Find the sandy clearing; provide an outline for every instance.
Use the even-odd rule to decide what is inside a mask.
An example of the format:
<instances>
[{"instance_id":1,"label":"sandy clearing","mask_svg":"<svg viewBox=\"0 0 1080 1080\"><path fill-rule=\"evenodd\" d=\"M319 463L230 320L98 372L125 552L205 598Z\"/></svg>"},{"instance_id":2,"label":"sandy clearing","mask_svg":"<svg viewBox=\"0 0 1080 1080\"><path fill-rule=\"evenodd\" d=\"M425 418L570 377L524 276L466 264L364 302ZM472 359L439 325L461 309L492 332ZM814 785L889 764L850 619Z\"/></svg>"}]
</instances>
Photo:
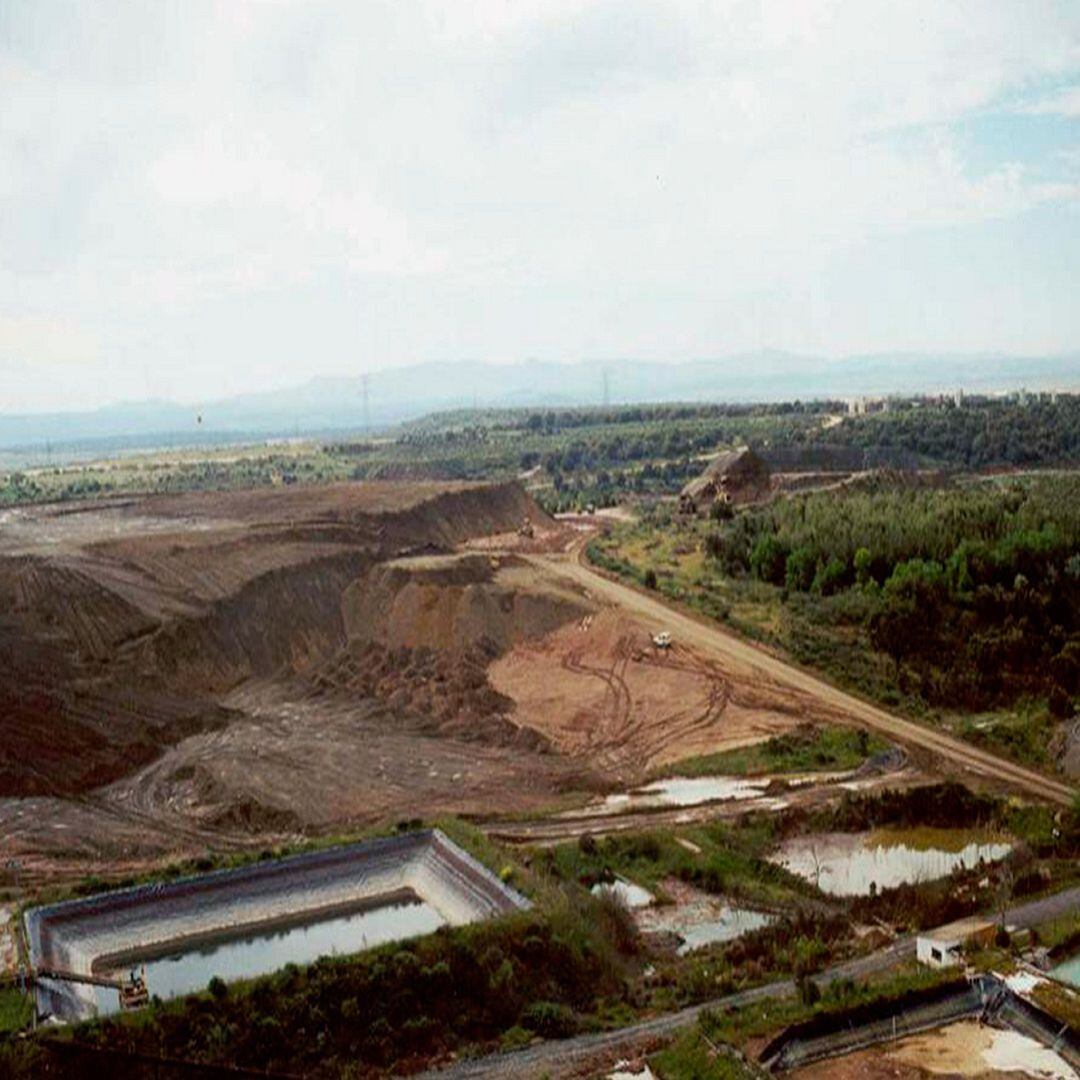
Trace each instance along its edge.
<instances>
[{"instance_id":1,"label":"sandy clearing","mask_svg":"<svg viewBox=\"0 0 1080 1080\"><path fill-rule=\"evenodd\" d=\"M965 1021L903 1040L887 1051L888 1058L901 1063L920 1067L933 1074L972 1077L996 1076L1002 1073L1055 1080L1075 1080L1076 1074L1060 1056L1032 1039L1014 1031L991 1028L972 1021Z\"/></svg>"},{"instance_id":2,"label":"sandy clearing","mask_svg":"<svg viewBox=\"0 0 1080 1080\"><path fill-rule=\"evenodd\" d=\"M522 642L492 664L487 675L494 689L515 701L514 721L544 733L560 751L572 757L588 759L593 766L622 781L632 781L659 766L692 756L759 742L809 720L831 719L803 694L725 660L708 659L680 644L667 651L654 648L648 626L610 607L588 615L537 640Z\"/></svg>"},{"instance_id":3,"label":"sandy clearing","mask_svg":"<svg viewBox=\"0 0 1080 1080\"><path fill-rule=\"evenodd\" d=\"M974 1021L963 1021L901 1040L893 1044L883 1044L850 1054L814 1063L788 1073L792 1080L924 1080L929 1076L963 1077L972 1080L1075 1080L1077 1074L1059 1055L1033 1040L1014 1031L983 1026Z\"/></svg>"},{"instance_id":4,"label":"sandy clearing","mask_svg":"<svg viewBox=\"0 0 1080 1080\"><path fill-rule=\"evenodd\" d=\"M944 767L948 764L973 772L993 782L1001 783L1064 806L1071 806L1075 792L1069 784L1050 778L923 725L893 715L835 687L820 678L789 663L713 624L679 611L662 600L618 582L581 563L577 554L565 559L532 556L586 588L594 599L612 604L653 626L669 630L677 642L690 646L711 661L740 667L749 679L800 691L822 712L837 722L867 726L898 742L930 752Z\"/></svg>"}]
</instances>

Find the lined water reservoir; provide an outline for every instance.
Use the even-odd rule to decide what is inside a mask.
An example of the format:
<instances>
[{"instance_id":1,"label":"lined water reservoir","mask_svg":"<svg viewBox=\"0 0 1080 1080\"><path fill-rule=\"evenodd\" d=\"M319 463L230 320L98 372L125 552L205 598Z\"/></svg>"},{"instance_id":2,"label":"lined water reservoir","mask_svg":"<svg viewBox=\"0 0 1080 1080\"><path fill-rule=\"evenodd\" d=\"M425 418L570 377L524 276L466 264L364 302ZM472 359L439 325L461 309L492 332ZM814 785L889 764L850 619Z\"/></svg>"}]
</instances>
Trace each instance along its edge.
<instances>
[{"instance_id":1,"label":"lined water reservoir","mask_svg":"<svg viewBox=\"0 0 1080 1080\"><path fill-rule=\"evenodd\" d=\"M384 943L430 932L443 925L460 925L528 907L528 902L436 829L411 833L174 881L112 892L28 911L25 918L32 965L39 976L36 987L39 1014L82 1020L118 1007L117 989L91 985L78 979L123 979L131 969L146 970L146 991L164 998L203 989L214 976L226 981L267 974L289 963L305 964L325 955L354 953Z\"/></svg>"},{"instance_id":2,"label":"lined water reservoir","mask_svg":"<svg viewBox=\"0 0 1080 1080\"><path fill-rule=\"evenodd\" d=\"M974 868L982 862L990 863L1004 858L1012 848L1008 843L992 840L970 840L969 834L944 830L935 833L927 845L911 846L902 832L894 837L886 830L873 833L834 833L796 839L783 843L769 859L817 886L824 892L836 896L857 896L869 894L872 886L879 890L941 879L959 868Z\"/></svg>"},{"instance_id":3,"label":"lined water reservoir","mask_svg":"<svg viewBox=\"0 0 1080 1080\"><path fill-rule=\"evenodd\" d=\"M290 964L307 965L322 957L353 954L383 944L428 934L446 923L433 906L413 895L366 907L353 913L292 926L283 929L223 939L194 949L179 949L166 955L130 956L124 965L108 960L94 964L94 973L123 979L135 967L145 979L148 993L166 999L204 990L214 976L227 982L261 976ZM100 987L94 989L99 1016L119 1010L118 991Z\"/></svg>"}]
</instances>

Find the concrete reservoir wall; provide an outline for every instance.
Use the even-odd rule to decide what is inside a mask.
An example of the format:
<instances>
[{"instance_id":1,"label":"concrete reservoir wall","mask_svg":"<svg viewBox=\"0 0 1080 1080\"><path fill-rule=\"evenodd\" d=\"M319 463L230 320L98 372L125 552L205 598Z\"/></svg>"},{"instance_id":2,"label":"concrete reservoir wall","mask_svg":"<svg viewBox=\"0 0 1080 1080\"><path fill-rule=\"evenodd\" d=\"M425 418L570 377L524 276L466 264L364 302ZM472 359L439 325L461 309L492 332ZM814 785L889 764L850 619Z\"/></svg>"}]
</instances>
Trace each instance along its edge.
<instances>
[{"instance_id":1,"label":"concrete reservoir wall","mask_svg":"<svg viewBox=\"0 0 1080 1080\"><path fill-rule=\"evenodd\" d=\"M24 914L33 970L62 971L85 975L217 941L236 939L265 930L306 924L410 895L430 905L446 925L461 925L529 907L530 903L438 830L426 830L190 877L163 884L150 884L33 909ZM95 1015L95 988L63 980L39 979L37 991L39 1012L73 1020Z\"/></svg>"}]
</instances>

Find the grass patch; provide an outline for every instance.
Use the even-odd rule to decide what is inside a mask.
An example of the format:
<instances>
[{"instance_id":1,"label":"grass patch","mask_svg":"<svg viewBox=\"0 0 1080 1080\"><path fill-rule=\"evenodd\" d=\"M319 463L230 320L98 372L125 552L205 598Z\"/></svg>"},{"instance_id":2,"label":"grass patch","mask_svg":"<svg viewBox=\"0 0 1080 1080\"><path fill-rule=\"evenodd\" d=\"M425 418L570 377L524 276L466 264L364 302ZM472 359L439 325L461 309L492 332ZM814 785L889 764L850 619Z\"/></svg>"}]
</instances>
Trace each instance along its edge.
<instances>
[{"instance_id":1,"label":"grass patch","mask_svg":"<svg viewBox=\"0 0 1080 1080\"><path fill-rule=\"evenodd\" d=\"M718 753L694 757L678 763L665 772L686 776L736 775L745 776L790 772L843 771L857 768L871 756L887 749L889 744L880 737L864 730L827 726L803 725L794 731L770 738L766 742Z\"/></svg>"},{"instance_id":2,"label":"grass patch","mask_svg":"<svg viewBox=\"0 0 1080 1080\"><path fill-rule=\"evenodd\" d=\"M649 1065L662 1080L757 1080L761 1074L738 1059L730 1047L713 1042L699 1025L680 1034L671 1045L649 1058Z\"/></svg>"},{"instance_id":3,"label":"grass patch","mask_svg":"<svg viewBox=\"0 0 1080 1080\"><path fill-rule=\"evenodd\" d=\"M17 1031L29 1025L32 1015L32 998L15 988L0 988L0 1034Z\"/></svg>"},{"instance_id":4,"label":"grass patch","mask_svg":"<svg viewBox=\"0 0 1080 1080\"><path fill-rule=\"evenodd\" d=\"M986 750L1036 768L1053 770L1054 763L1050 750L1057 725L1043 702L1025 702L1015 709L963 718L952 725L961 737Z\"/></svg>"},{"instance_id":5,"label":"grass patch","mask_svg":"<svg viewBox=\"0 0 1080 1080\"><path fill-rule=\"evenodd\" d=\"M1043 983L1033 989L1032 994L1038 1004L1056 1019L1068 1025L1075 1031L1080 1029L1080 993L1074 992L1053 983Z\"/></svg>"},{"instance_id":6,"label":"grass patch","mask_svg":"<svg viewBox=\"0 0 1080 1080\"><path fill-rule=\"evenodd\" d=\"M1080 913L1069 914L1039 925L1036 929L1040 943L1050 950L1068 949L1074 946L1080 947Z\"/></svg>"},{"instance_id":7,"label":"grass patch","mask_svg":"<svg viewBox=\"0 0 1080 1080\"><path fill-rule=\"evenodd\" d=\"M586 887L621 876L663 895L662 881L674 877L713 893L767 908L783 906L815 892L810 885L764 858L776 843L775 819L759 814L737 826L717 821L672 831L663 830L627 835L616 835L600 840L589 838L534 852L533 866L535 870L547 869L553 876L567 882L576 882ZM677 837L687 839L701 850L698 855L679 844Z\"/></svg>"}]
</instances>

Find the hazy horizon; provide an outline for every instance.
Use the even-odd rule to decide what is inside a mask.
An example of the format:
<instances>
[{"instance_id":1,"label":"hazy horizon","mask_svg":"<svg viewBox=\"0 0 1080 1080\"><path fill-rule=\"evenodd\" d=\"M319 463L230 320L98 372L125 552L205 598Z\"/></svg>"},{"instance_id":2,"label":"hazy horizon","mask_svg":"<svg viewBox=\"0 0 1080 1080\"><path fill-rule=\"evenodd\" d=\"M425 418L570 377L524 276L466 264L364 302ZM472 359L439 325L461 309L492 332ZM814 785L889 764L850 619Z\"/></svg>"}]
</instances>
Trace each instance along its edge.
<instances>
[{"instance_id":1,"label":"hazy horizon","mask_svg":"<svg viewBox=\"0 0 1080 1080\"><path fill-rule=\"evenodd\" d=\"M1075 299L1080 236L1080 5L1050 0L908 5L818 2L697 4L567 0L407 5L288 2L88 5L10 0L0 6L0 415L88 409L125 401L214 401L420 363L566 361L602 367L614 357L676 364L776 350L816 359L903 353L947 357L1070 357L1080 349L1080 306Z\"/></svg>"}]
</instances>

